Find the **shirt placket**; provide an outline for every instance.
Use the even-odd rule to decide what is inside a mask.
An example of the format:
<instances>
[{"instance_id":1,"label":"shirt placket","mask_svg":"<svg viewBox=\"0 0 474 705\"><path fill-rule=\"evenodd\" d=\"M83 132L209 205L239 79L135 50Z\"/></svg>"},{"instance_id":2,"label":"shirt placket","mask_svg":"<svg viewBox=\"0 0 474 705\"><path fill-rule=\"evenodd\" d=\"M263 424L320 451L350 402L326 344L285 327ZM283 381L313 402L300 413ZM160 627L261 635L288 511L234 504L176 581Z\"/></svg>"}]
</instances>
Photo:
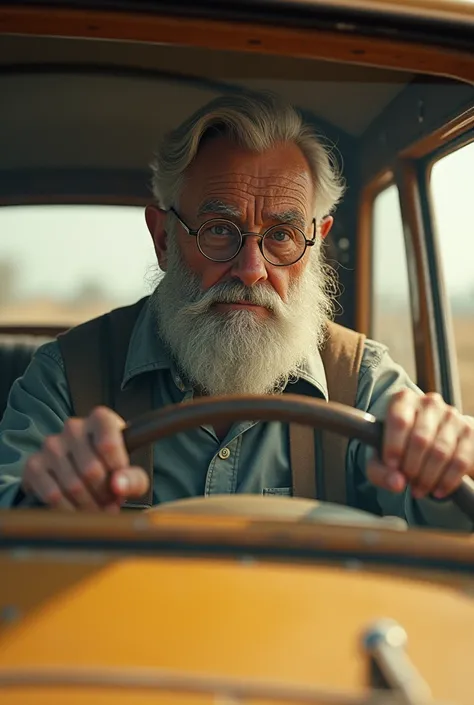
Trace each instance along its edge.
<instances>
[{"instance_id":1,"label":"shirt placket","mask_svg":"<svg viewBox=\"0 0 474 705\"><path fill-rule=\"evenodd\" d=\"M253 423L246 423L244 424L239 424L231 430L228 435L220 445L209 465L206 477L205 490L205 495L208 496L214 494L228 494L235 493L237 485L238 471L239 462L241 454L242 442L244 432L254 425Z\"/></svg>"}]
</instances>

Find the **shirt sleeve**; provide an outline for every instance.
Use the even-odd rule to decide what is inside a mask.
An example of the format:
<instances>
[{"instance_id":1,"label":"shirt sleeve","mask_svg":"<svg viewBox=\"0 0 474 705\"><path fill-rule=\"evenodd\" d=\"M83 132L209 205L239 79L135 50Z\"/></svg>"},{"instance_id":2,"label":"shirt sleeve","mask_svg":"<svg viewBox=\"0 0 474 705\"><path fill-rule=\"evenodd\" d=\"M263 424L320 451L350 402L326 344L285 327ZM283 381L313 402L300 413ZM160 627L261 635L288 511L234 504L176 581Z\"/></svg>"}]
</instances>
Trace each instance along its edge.
<instances>
[{"instance_id":1,"label":"shirt sleeve","mask_svg":"<svg viewBox=\"0 0 474 705\"><path fill-rule=\"evenodd\" d=\"M369 460L373 457L374 451L357 441L351 441L348 450L348 472L355 495L352 499L360 507L376 513L401 517L411 526L428 526L444 529L460 531L472 531L474 527L471 521L451 501L426 498L415 500L412 496L409 488L398 494L374 486L367 480L365 469ZM366 344L360 372L356 403L356 407L371 414L381 420L385 419L390 400L395 393L405 388L409 388L419 394L424 394L409 377L405 370L391 359L386 347L368 339Z\"/></svg>"},{"instance_id":2,"label":"shirt sleeve","mask_svg":"<svg viewBox=\"0 0 474 705\"><path fill-rule=\"evenodd\" d=\"M39 348L23 376L14 382L10 392L8 402L0 427L0 509L15 506L29 506L37 504L33 498L22 498L20 487L24 464L29 456L40 449L46 436L59 433L63 427L65 420L73 414L72 407L61 354L57 342L51 342Z\"/></svg>"}]
</instances>

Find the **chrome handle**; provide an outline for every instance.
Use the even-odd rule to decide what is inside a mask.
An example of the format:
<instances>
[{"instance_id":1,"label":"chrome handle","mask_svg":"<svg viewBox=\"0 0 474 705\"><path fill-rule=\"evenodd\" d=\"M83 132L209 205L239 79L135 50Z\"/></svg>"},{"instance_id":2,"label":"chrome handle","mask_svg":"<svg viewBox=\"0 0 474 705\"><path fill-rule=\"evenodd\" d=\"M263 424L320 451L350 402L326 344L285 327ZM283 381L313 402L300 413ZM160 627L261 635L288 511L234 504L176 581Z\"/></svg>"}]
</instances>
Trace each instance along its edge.
<instances>
[{"instance_id":1,"label":"chrome handle","mask_svg":"<svg viewBox=\"0 0 474 705\"><path fill-rule=\"evenodd\" d=\"M363 637L363 647L370 657L370 685L375 688L390 690L400 695L402 702L408 705L427 705L433 703L433 698L429 687L410 660L405 649L408 640L405 630L395 621L391 619L381 619L374 623L366 632Z\"/></svg>"}]
</instances>

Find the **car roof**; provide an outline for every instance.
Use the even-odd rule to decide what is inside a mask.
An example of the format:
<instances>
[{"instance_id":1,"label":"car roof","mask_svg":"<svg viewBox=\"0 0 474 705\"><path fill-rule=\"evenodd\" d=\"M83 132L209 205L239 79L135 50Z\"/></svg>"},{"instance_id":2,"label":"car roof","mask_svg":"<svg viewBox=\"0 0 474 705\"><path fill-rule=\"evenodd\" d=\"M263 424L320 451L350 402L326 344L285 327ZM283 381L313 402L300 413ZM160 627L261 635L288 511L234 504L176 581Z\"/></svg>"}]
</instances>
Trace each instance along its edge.
<instances>
[{"instance_id":1,"label":"car roof","mask_svg":"<svg viewBox=\"0 0 474 705\"><path fill-rule=\"evenodd\" d=\"M0 36L0 93L3 99L0 139L2 189L7 192L33 192L29 186L47 178L47 172L62 172L61 181L67 194L69 178L76 183L72 189L93 197L91 172L110 184L110 192L129 202L147 196L148 165L154 149L166 132L215 95L249 88L273 90L303 110L307 116L341 151L347 164L360 143L373 143L372 127L389 114L397 115L397 100L431 79L411 68L401 69L394 49L391 68L378 68L364 53L367 45L351 50L354 61L293 55L278 43L260 53L222 48L227 45L221 38L216 42L212 22L229 4L215 1L207 19L201 21L199 43L192 45L193 27L189 24L182 42L178 41L185 24L171 16L180 12L187 18L201 14L209 4L203 0L193 3L175 2L170 10L164 2L103 0L94 4L94 10L77 11L86 4L70 0L56 4L63 13L38 2L23 9L27 30ZM271 13L272 23L279 22L278 8L297 9L300 27L305 9L351 8L359 11L410 12L416 7L421 12L444 11L462 12L467 7L465 2L403 2L395 4L373 0L359 2L262 1L233 3L231 20L246 10ZM135 10L134 21L146 12L168 14L177 30L169 42L135 36L132 29L111 41L116 14L97 16L96 11L123 10ZM72 14L90 36L65 36L64 13ZM449 87L436 100L446 104L450 86L456 88L459 82L442 77L436 80ZM346 36L361 36L368 46L370 39L359 28L346 24ZM310 30L305 40L316 46L319 37ZM0 17L0 27L9 27L9 16ZM238 18L228 27L242 27ZM166 37L166 21L160 29ZM399 52L401 66L405 63L403 54ZM318 13L318 22L327 16ZM454 115L460 103L456 98ZM97 28L90 22L97 17ZM415 59L422 68L423 59Z\"/></svg>"}]
</instances>

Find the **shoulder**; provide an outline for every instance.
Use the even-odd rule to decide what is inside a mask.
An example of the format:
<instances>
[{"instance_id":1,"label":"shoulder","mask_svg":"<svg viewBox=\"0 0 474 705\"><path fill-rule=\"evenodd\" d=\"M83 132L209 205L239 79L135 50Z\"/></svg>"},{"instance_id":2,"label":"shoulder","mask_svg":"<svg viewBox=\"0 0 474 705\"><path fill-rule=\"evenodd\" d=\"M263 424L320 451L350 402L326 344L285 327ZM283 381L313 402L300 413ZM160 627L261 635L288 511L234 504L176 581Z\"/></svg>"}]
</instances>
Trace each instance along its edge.
<instances>
[{"instance_id":1,"label":"shoulder","mask_svg":"<svg viewBox=\"0 0 474 705\"><path fill-rule=\"evenodd\" d=\"M363 335L351 329L332 322L327 323L327 334L325 342L321 352L325 365L334 365L335 361L345 357L349 358L352 369L359 370L359 377L363 376L369 370L373 370L380 366L384 360L388 355L388 347Z\"/></svg>"},{"instance_id":2,"label":"shoulder","mask_svg":"<svg viewBox=\"0 0 474 705\"><path fill-rule=\"evenodd\" d=\"M361 374L363 374L369 370L374 370L378 367L385 361L391 360L388 347L381 343L367 337L364 341L364 347L360 370Z\"/></svg>"},{"instance_id":3,"label":"shoulder","mask_svg":"<svg viewBox=\"0 0 474 705\"><path fill-rule=\"evenodd\" d=\"M71 414L70 400L61 352L57 341L52 341L43 344L35 351L28 366L21 377L17 378L12 384L4 418L11 421L14 415L24 414L30 419L44 419L52 413L55 418L64 418Z\"/></svg>"},{"instance_id":4,"label":"shoulder","mask_svg":"<svg viewBox=\"0 0 474 705\"><path fill-rule=\"evenodd\" d=\"M422 393L405 369L392 358L386 345L370 339L365 339L363 355L359 371L358 386L356 402L356 407L382 417L393 394L407 388L420 394Z\"/></svg>"},{"instance_id":5,"label":"shoulder","mask_svg":"<svg viewBox=\"0 0 474 705\"><path fill-rule=\"evenodd\" d=\"M64 363L59 344L57 340L53 340L43 344L36 351L33 356L32 360L42 364L47 364L50 362L58 366L62 370L64 371Z\"/></svg>"},{"instance_id":6,"label":"shoulder","mask_svg":"<svg viewBox=\"0 0 474 705\"><path fill-rule=\"evenodd\" d=\"M65 345L74 344L77 339L82 339L104 328L106 324L110 324L120 328L132 328L149 300L149 297L145 297L133 304L117 308L102 315L71 328L58 336L59 347L63 349Z\"/></svg>"}]
</instances>

